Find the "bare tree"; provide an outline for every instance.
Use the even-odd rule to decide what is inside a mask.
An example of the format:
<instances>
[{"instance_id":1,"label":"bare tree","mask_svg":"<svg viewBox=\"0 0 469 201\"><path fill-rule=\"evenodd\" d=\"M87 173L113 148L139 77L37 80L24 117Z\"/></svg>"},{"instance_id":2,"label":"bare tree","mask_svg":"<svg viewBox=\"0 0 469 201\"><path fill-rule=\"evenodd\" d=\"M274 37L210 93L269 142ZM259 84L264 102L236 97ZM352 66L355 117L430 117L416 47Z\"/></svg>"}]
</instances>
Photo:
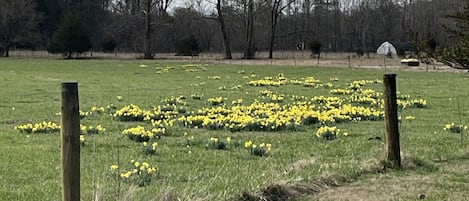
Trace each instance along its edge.
<instances>
[{"instance_id":1,"label":"bare tree","mask_svg":"<svg viewBox=\"0 0 469 201\"><path fill-rule=\"evenodd\" d=\"M247 59L254 59L255 55L254 40L254 0L248 0L247 5L247 11L246 30L245 47L244 54L244 58Z\"/></svg>"},{"instance_id":2,"label":"bare tree","mask_svg":"<svg viewBox=\"0 0 469 201\"><path fill-rule=\"evenodd\" d=\"M167 15L167 10L170 4L171 0L145 0L144 5L144 7L142 11L144 15L145 19L144 43L144 59L152 59L153 57L153 39L152 41L153 30L156 25L156 23L154 23L154 19L158 17L163 17Z\"/></svg>"},{"instance_id":3,"label":"bare tree","mask_svg":"<svg viewBox=\"0 0 469 201\"><path fill-rule=\"evenodd\" d=\"M220 29L221 37L223 43L224 55L224 59L232 59L231 50L231 48L229 40L227 33L224 17L223 18L222 0L217 0L216 6L217 14L217 21L219 25Z\"/></svg>"},{"instance_id":4,"label":"bare tree","mask_svg":"<svg viewBox=\"0 0 469 201\"><path fill-rule=\"evenodd\" d=\"M9 1L2 0L0 3L0 56L9 57L9 50L15 46L18 42L30 40L36 28L37 18L35 7L33 0L7 0Z\"/></svg>"},{"instance_id":5,"label":"bare tree","mask_svg":"<svg viewBox=\"0 0 469 201\"><path fill-rule=\"evenodd\" d=\"M145 16L145 23L144 42L144 59L151 59L153 58L152 35L152 25L151 27L152 21L152 9L152 4L154 3L153 0L145 0L145 6L143 12Z\"/></svg>"},{"instance_id":6,"label":"bare tree","mask_svg":"<svg viewBox=\"0 0 469 201\"><path fill-rule=\"evenodd\" d=\"M269 59L273 59L273 49L275 42L275 34L277 26L279 16L282 14L283 10L289 6L294 2L297 0L287 0L284 4L284 0L269 0L268 4L270 8L271 13L270 20L270 35L269 54Z\"/></svg>"}]
</instances>

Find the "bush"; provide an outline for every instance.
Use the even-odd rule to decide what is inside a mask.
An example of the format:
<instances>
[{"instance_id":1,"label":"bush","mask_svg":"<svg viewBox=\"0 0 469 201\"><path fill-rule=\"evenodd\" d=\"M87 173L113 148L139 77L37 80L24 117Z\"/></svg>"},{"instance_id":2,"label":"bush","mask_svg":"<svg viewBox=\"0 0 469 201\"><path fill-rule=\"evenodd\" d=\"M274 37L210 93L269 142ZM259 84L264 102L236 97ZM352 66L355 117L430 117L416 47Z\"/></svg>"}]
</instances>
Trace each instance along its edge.
<instances>
[{"instance_id":1,"label":"bush","mask_svg":"<svg viewBox=\"0 0 469 201\"><path fill-rule=\"evenodd\" d=\"M101 42L101 46L104 53L105 52L109 53L110 52L115 52L113 51L117 48L117 44L116 42L113 38L107 37Z\"/></svg>"},{"instance_id":2,"label":"bush","mask_svg":"<svg viewBox=\"0 0 469 201\"><path fill-rule=\"evenodd\" d=\"M312 53L313 54L319 58L320 58L320 56L322 45L319 41L313 40L315 41L313 41L309 43L309 47Z\"/></svg>"},{"instance_id":3,"label":"bush","mask_svg":"<svg viewBox=\"0 0 469 201\"><path fill-rule=\"evenodd\" d=\"M191 34L190 36L182 38L176 42L175 47L176 45L176 56L198 56L198 55L200 52L200 50L198 42L194 36L194 35Z\"/></svg>"},{"instance_id":4,"label":"bush","mask_svg":"<svg viewBox=\"0 0 469 201\"><path fill-rule=\"evenodd\" d=\"M363 56L364 54L363 50L362 49L358 49L356 52L356 53L359 58Z\"/></svg>"}]
</instances>

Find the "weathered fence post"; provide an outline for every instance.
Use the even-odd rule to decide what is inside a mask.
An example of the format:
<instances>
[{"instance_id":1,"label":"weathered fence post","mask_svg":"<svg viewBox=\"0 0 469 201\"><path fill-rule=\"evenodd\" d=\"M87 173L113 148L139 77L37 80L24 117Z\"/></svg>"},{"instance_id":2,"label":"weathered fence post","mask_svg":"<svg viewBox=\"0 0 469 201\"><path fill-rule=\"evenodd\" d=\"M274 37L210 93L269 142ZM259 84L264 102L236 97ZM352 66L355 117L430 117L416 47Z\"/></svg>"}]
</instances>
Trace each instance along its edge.
<instances>
[{"instance_id":1,"label":"weathered fence post","mask_svg":"<svg viewBox=\"0 0 469 201\"><path fill-rule=\"evenodd\" d=\"M393 167L401 167L400 142L399 136L398 121L398 115L396 87L396 74L384 74L384 107L385 111L386 133L386 159L392 163Z\"/></svg>"},{"instance_id":2,"label":"weathered fence post","mask_svg":"<svg viewBox=\"0 0 469 201\"><path fill-rule=\"evenodd\" d=\"M79 106L78 95L78 89L77 82L62 82L62 95L61 118L61 154L62 158L61 162L62 168L62 201L80 201L80 126Z\"/></svg>"}]
</instances>

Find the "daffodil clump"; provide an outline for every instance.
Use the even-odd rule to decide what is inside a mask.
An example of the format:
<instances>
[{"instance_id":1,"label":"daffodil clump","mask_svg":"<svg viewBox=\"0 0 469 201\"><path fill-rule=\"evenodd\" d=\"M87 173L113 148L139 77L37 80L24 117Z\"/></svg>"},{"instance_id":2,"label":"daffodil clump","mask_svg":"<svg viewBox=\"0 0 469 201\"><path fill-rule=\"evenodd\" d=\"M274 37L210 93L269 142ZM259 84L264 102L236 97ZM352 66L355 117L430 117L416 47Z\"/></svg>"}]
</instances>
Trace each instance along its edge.
<instances>
[{"instance_id":1,"label":"daffodil clump","mask_svg":"<svg viewBox=\"0 0 469 201\"><path fill-rule=\"evenodd\" d=\"M126 106L116 111L113 115L117 120L124 121L149 121L153 124L160 124L160 123L171 126L178 115L182 115L186 113L187 109L183 106L188 104L183 101L186 97L180 96L178 97L174 97L166 98L162 101L165 105L159 105L153 108L153 110L142 110L139 106L132 104Z\"/></svg>"},{"instance_id":2,"label":"daffodil clump","mask_svg":"<svg viewBox=\"0 0 469 201\"><path fill-rule=\"evenodd\" d=\"M263 157L266 156L267 153L271 151L272 147L272 144L268 143L262 143L258 145L249 140L244 143L244 147L248 150L251 155Z\"/></svg>"},{"instance_id":3,"label":"daffodil clump","mask_svg":"<svg viewBox=\"0 0 469 201\"><path fill-rule=\"evenodd\" d=\"M362 105L377 105L381 104L381 100L373 97L362 96L358 95L353 95L349 97L350 102L355 103Z\"/></svg>"},{"instance_id":4,"label":"daffodil clump","mask_svg":"<svg viewBox=\"0 0 469 201\"><path fill-rule=\"evenodd\" d=\"M300 80L296 79L291 79L289 83L293 84L294 85L302 85L302 86L316 89L321 87L328 88L332 88L334 85L332 83L328 82L329 83L324 83L317 79L313 77L307 77L305 78L301 78Z\"/></svg>"},{"instance_id":5,"label":"daffodil clump","mask_svg":"<svg viewBox=\"0 0 469 201\"><path fill-rule=\"evenodd\" d=\"M169 97L165 97L161 102L161 103L169 105L187 105L187 102L185 102L186 97L184 96L178 96L176 97L173 96Z\"/></svg>"},{"instance_id":6,"label":"daffodil clump","mask_svg":"<svg viewBox=\"0 0 469 201\"><path fill-rule=\"evenodd\" d=\"M383 104L382 97L382 93L375 92L374 90L370 89L361 89L357 91L356 91L348 97L348 101L352 103L360 104L361 105L372 106L381 107L382 102Z\"/></svg>"},{"instance_id":7,"label":"daffodil clump","mask_svg":"<svg viewBox=\"0 0 469 201\"><path fill-rule=\"evenodd\" d=\"M164 134L164 131L160 130L146 130L145 127L138 125L138 126L131 128L126 129L122 131L122 134L127 136L128 138L137 142L147 142L154 138L155 137L155 133L153 132L163 132Z\"/></svg>"},{"instance_id":8,"label":"daffodil clump","mask_svg":"<svg viewBox=\"0 0 469 201\"><path fill-rule=\"evenodd\" d=\"M369 106L379 108L384 108L384 99L382 98L383 94L375 91L371 89L363 88L365 85L370 84L383 83L379 80L357 80L352 82L344 89L331 89L329 94L340 95L349 95L346 101L351 103L365 106ZM397 103L399 108L403 109L410 108L426 108L427 104L427 101L423 99L410 99L410 95L398 95Z\"/></svg>"},{"instance_id":9,"label":"daffodil clump","mask_svg":"<svg viewBox=\"0 0 469 201\"><path fill-rule=\"evenodd\" d=\"M211 105L215 106L222 105L224 102L225 98L221 97L213 97L215 98L210 98L207 100Z\"/></svg>"},{"instance_id":10,"label":"daffodil clump","mask_svg":"<svg viewBox=\"0 0 469 201\"><path fill-rule=\"evenodd\" d=\"M80 133L79 142L80 140L80 145L84 147L85 145L86 140L85 135L81 134Z\"/></svg>"},{"instance_id":11,"label":"daffodil clump","mask_svg":"<svg viewBox=\"0 0 469 201\"><path fill-rule=\"evenodd\" d=\"M238 100L233 100L232 103L233 106L238 106L242 105L243 101L243 99L236 99Z\"/></svg>"},{"instance_id":12,"label":"daffodil clump","mask_svg":"<svg viewBox=\"0 0 469 201\"><path fill-rule=\"evenodd\" d=\"M313 77L307 77L303 79L302 85L305 87L314 87L318 86L321 82L321 81L316 79Z\"/></svg>"},{"instance_id":13,"label":"daffodil clump","mask_svg":"<svg viewBox=\"0 0 469 201\"><path fill-rule=\"evenodd\" d=\"M98 106L100 107L96 106L94 106L91 108L91 112L97 113L98 114L102 114L106 111L104 106Z\"/></svg>"},{"instance_id":14,"label":"daffodil clump","mask_svg":"<svg viewBox=\"0 0 469 201\"><path fill-rule=\"evenodd\" d=\"M322 138L326 140L333 140L337 139L337 137L341 134L341 130L336 127L322 126L317 130L316 135L318 138ZM347 136L348 134L349 133L345 132L341 135Z\"/></svg>"},{"instance_id":15,"label":"daffodil clump","mask_svg":"<svg viewBox=\"0 0 469 201\"><path fill-rule=\"evenodd\" d=\"M80 119L82 119L91 115L92 113L93 112L79 110Z\"/></svg>"},{"instance_id":16,"label":"daffodil clump","mask_svg":"<svg viewBox=\"0 0 469 201\"><path fill-rule=\"evenodd\" d=\"M169 73L171 69L172 70L176 68L172 66L165 66L163 67L158 67L154 68L158 71L156 71L156 74Z\"/></svg>"},{"instance_id":17,"label":"daffodil clump","mask_svg":"<svg viewBox=\"0 0 469 201\"><path fill-rule=\"evenodd\" d=\"M344 101L342 98L334 96L330 97L320 96L315 96L311 98L311 101L314 103L321 105L323 110L327 110L335 108L340 108Z\"/></svg>"},{"instance_id":18,"label":"daffodil clump","mask_svg":"<svg viewBox=\"0 0 469 201\"><path fill-rule=\"evenodd\" d=\"M427 101L424 99L397 99L397 103L398 107L402 109L411 108L426 108L427 106Z\"/></svg>"},{"instance_id":19,"label":"daffodil clump","mask_svg":"<svg viewBox=\"0 0 469 201\"><path fill-rule=\"evenodd\" d=\"M300 125L323 124L328 125L343 122L369 120L374 121L384 119L384 111L379 110L372 107L356 106L349 104L342 104L342 100L335 98L313 98L314 101L306 102L301 101L290 104L268 103L256 101L249 105L234 105L231 107L220 107L203 108L188 115L179 117L177 121L184 126L194 128L205 128L213 130L222 129L226 129L232 131L268 131L291 130L298 130Z\"/></svg>"},{"instance_id":20,"label":"daffodil clump","mask_svg":"<svg viewBox=\"0 0 469 201\"><path fill-rule=\"evenodd\" d=\"M284 77L283 74L280 74L275 77L264 77L263 79L257 80L253 80L248 82L248 85L253 86L278 86L285 85L287 82L287 78Z\"/></svg>"},{"instance_id":21,"label":"daffodil clump","mask_svg":"<svg viewBox=\"0 0 469 201\"><path fill-rule=\"evenodd\" d=\"M148 142L143 142L142 145L143 145L142 152L145 155L152 155L156 154L156 151L158 144L157 142L150 143Z\"/></svg>"},{"instance_id":22,"label":"daffodil clump","mask_svg":"<svg viewBox=\"0 0 469 201\"><path fill-rule=\"evenodd\" d=\"M452 133L462 133L465 129L466 131L468 127L461 124L457 125L453 123L449 123L448 125L447 123L443 129Z\"/></svg>"},{"instance_id":23,"label":"daffodil clump","mask_svg":"<svg viewBox=\"0 0 469 201\"><path fill-rule=\"evenodd\" d=\"M95 126L87 126L80 124L80 130L81 134L101 134L105 132L106 130L103 126L99 124Z\"/></svg>"},{"instance_id":24,"label":"daffodil clump","mask_svg":"<svg viewBox=\"0 0 469 201\"><path fill-rule=\"evenodd\" d=\"M120 169L121 168L116 165L111 165L110 168L112 173L114 174L118 174L118 177L124 181L127 182L133 183L141 187L148 186L150 183L152 178L155 174L157 171L157 167L151 165L150 163L146 162L140 162L135 160L131 160L129 165L128 168L120 170Z\"/></svg>"},{"instance_id":25,"label":"daffodil clump","mask_svg":"<svg viewBox=\"0 0 469 201\"><path fill-rule=\"evenodd\" d=\"M221 78L221 76L209 76L208 79L216 80L220 80Z\"/></svg>"},{"instance_id":26,"label":"daffodil clump","mask_svg":"<svg viewBox=\"0 0 469 201\"><path fill-rule=\"evenodd\" d=\"M167 105L163 106L158 106L154 107L152 111L149 111L145 112L145 115L143 119L144 121L148 121L156 120L154 121L163 120L168 120L175 119L179 114L183 114L186 113L186 108L182 107L179 107L175 105Z\"/></svg>"},{"instance_id":27,"label":"daffodil clump","mask_svg":"<svg viewBox=\"0 0 469 201\"><path fill-rule=\"evenodd\" d=\"M60 126L52 122L48 122L45 121L38 123L30 123L22 125L16 126L15 125L14 129L17 130L22 133L52 133L60 131Z\"/></svg>"},{"instance_id":28,"label":"daffodil clump","mask_svg":"<svg viewBox=\"0 0 469 201\"><path fill-rule=\"evenodd\" d=\"M332 89L328 92L331 94L336 95L349 95L354 93L354 91L350 89Z\"/></svg>"},{"instance_id":29,"label":"daffodil clump","mask_svg":"<svg viewBox=\"0 0 469 201\"><path fill-rule=\"evenodd\" d=\"M285 99L286 96L284 94L276 93L273 92L268 90L265 90L258 92L263 96L261 97L267 100L267 102L278 103L282 103Z\"/></svg>"},{"instance_id":30,"label":"daffodil clump","mask_svg":"<svg viewBox=\"0 0 469 201\"><path fill-rule=\"evenodd\" d=\"M189 147L194 145L195 143L194 144L195 137L193 135L189 136L188 135L186 131L184 134L185 137L187 137L186 140L186 146Z\"/></svg>"},{"instance_id":31,"label":"daffodil clump","mask_svg":"<svg viewBox=\"0 0 469 201\"><path fill-rule=\"evenodd\" d=\"M347 88L352 90L357 91L361 89L364 86L368 84L378 84L382 83L382 80L381 80L375 79L377 80L357 80L353 81L349 84Z\"/></svg>"},{"instance_id":32,"label":"daffodil clump","mask_svg":"<svg viewBox=\"0 0 469 201\"><path fill-rule=\"evenodd\" d=\"M127 105L116 111L113 115L117 120L124 121L143 121L145 116L151 112L142 110L139 106L132 104L128 105Z\"/></svg>"},{"instance_id":33,"label":"daffodil clump","mask_svg":"<svg viewBox=\"0 0 469 201\"><path fill-rule=\"evenodd\" d=\"M204 95L198 94L191 94L191 98L194 100L201 100L203 96Z\"/></svg>"},{"instance_id":34,"label":"daffodil clump","mask_svg":"<svg viewBox=\"0 0 469 201\"><path fill-rule=\"evenodd\" d=\"M231 137L227 137L226 139L220 139L217 137L211 137L209 140L207 145L205 146L208 148L212 149L216 149L220 150L227 149L228 147L232 142L232 141Z\"/></svg>"},{"instance_id":35,"label":"daffodil clump","mask_svg":"<svg viewBox=\"0 0 469 201\"><path fill-rule=\"evenodd\" d=\"M186 71L187 72L191 72L206 71L206 68L202 65L204 64L184 64L186 65L181 65L177 67L180 68Z\"/></svg>"},{"instance_id":36,"label":"daffodil clump","mask_svg":"<svg viewBox=\"0 0 469 201\"><path fill-rule=\"evenodd\" d=\"M427 106L427 101L424 99L414 99L416 100L412 100L410 101L411 107L420 108L426 108Z\"/></svg>"}]
</instances>

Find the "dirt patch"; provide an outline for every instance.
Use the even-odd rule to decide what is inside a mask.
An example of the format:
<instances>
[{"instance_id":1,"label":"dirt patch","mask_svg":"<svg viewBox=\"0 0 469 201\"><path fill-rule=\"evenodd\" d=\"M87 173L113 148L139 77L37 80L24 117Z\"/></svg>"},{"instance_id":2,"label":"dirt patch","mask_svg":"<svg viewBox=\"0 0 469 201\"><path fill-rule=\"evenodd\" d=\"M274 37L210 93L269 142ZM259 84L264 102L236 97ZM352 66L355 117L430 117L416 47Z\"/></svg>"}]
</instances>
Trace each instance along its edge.
<instances>
[{"instance_id":1,"label":"dirt patch","mask_svg":"<svg viewBox=\"0 0 469 201\"><path fill-rule=\"evenodd\" d=\"M414 200L421 195L425 195L427 197L432 197L431 193L435 191L430 188L435 181L436 183L436 178L430 176L416 175L401 177L389 177L380 175L361 181L353 183L349 185L329 190L323 191L315 195L311 200L325 201L328 200L347 200L351 201L368 200L378 200L382 201L391 200L396 200L396 198L414 198Z\"/></svg>"},{"instance_id":2,"label":"dirt patch","mask_svg":"<svg viewBox=\"0 0 469 201\"><path fill-rule=\"evenodd\" d=\"M458 200L463 201L467 200L467 189L469 189L468 179L464 175L468 174L469 165L467 161L457 160L439 164L438 168L434 165L427 162L409 156L405 156L402 161L405 170L425 170L424 172L418 171L405 171L401 173L404 175L376 174L368 174L353 182L334 188L321 191L308 199L318 201L351 201L374 200L384 201L401 200Z\"/></svg>"},{"instance_id":3,"label":"dirt patch","mask_svg":"<svg viewBox=\"0 0 469 201\"><path fill-rule=\"evenodd\" d=\"M311 196L317 194L325 189L338 187L342 183L346 181L346 178L338 175L332 175L323 177L311 183L307 184L287 184L289 183L281 184L273 184L261 189L259 195L255 195L247 192L242 193L236 200L241 201L257 201L261 200L266 201L282 201L295 199L300 197Z\"/></svg>"},{"instance_id":4,"label":"dirt patch","mask_svg":"<svg viewBox=\"0 0 469 201\"><path fill-rule=\"evenodd\" d=\"M390 176L386 174L390 169L387 168L388 164L378 160L370 160L365 162L362 168L353 175L346 176L334 175L323 176L318 179L308 183L295 183L289 182L272 184L262 189L256 194L244 192L235 200L240 201L256 201L260 200L267 201L277 201L294 200L298 198L312 200L393 200L397 197L427 197L430 191L418 185L425 184L431 185L435 179L442 179L435 177L415 174L415 172L411 171L412 176L398 177ZM408 170L415 170L419 168L426 170L436 170L436 168L431 164L407 155L403 157L402 162L403 169ZM313 160L300 160L292 164L292 170L297 170L309 167L312 161ZM407 193L401 195L399 191L404 191ZM383 196L382 192L388 192Z\"/></svg>"}]
</instances>

